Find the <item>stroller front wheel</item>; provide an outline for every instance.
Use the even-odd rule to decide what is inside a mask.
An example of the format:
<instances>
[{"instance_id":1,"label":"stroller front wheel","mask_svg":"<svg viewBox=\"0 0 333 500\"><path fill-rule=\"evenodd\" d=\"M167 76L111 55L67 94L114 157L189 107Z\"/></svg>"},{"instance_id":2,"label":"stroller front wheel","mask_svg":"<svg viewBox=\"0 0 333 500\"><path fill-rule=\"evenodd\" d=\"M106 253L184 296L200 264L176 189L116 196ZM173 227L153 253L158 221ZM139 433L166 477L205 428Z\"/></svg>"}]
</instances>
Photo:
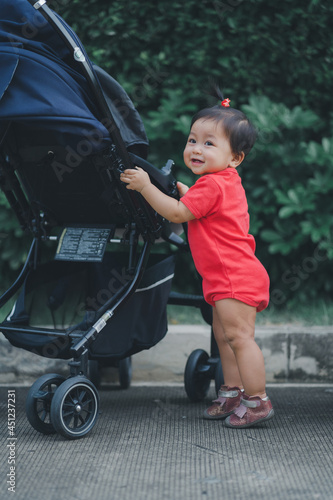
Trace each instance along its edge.
<instances>
[{"instance_id":1,"label":"stroller front wheel","mask_svg":"<svg viewBox=\"0 0 333 500\"><path fill-rule=\"evenodd\" d=\"M88 433L94 426L98 417L99 403L99 396L97 390L92 382L84 376L76 376L66 380L57 390L52 401L51 408L51 419L56 431L63 436L69 439L74 439L82 437Z\"/></svg>"},{"instance_id":2,"label":"stroller front wheel","mask_svg":"<svg viewBox=\"0 0 333 500\"><path fill-rule=\"evenodd\" d=\"M52 434L56 433L50 417L51 405L54 394L61 384L66 380L64 376L57 374L45 374L36 380L29 390L26 400L26 413L28 420L34 429L44 434Z\"/></svg>"}]
</instances>

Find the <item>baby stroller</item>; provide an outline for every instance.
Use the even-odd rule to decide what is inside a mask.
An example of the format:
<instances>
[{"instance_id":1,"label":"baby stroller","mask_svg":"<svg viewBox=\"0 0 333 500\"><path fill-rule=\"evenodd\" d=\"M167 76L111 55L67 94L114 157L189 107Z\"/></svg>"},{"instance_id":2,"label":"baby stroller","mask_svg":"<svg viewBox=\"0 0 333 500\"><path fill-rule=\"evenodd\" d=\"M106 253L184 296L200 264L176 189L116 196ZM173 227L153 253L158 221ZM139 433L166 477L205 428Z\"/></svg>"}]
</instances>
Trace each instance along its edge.
<instances>
[{"instance_id":1,"label":"baby stroller","mask_svg":"<svg viewBox=\"0 0 333 500\"><path fill-rule=\"evenodd\" d=\"M0 298L0 308L15 296L16 300L12 310L1 324L0 329L11 344L49 358L69 359L70 378L56 374L43 375L31 386L26 403L27 416L34 429L46 434L58 433L70 439L85 436L95 425L99 409L99 396L94 382L98 377L96 366L120 366L123 388L130 384L130 360L132 355L159 342L167 332L166 305L170 303L200 307L206 320L211 323L210 313L201 296L190 296L171 292L171 283L174 272L174 256L172 252L154 253L153 248L158 241L169 242L180 251L187 248L187 242L178 235L179 229L157 215L138 193L127 190L118 177L123 170L138 165L146 170L155 184L170 196L177 197L176 183L171 172L172 160L159 170L147 161L148 141L139 115L121 86L101 69L92 64L78 38L68 25L41 0L2 0L0 7L0 186L23 229L33 235L32 243L24 266L15 282ZM199 349L191 353L185 371L185 389L191 400L204 398L213 377L218 388L222 377L216 346L212 340L212 356Z\"/></svg>"}]
</instances>

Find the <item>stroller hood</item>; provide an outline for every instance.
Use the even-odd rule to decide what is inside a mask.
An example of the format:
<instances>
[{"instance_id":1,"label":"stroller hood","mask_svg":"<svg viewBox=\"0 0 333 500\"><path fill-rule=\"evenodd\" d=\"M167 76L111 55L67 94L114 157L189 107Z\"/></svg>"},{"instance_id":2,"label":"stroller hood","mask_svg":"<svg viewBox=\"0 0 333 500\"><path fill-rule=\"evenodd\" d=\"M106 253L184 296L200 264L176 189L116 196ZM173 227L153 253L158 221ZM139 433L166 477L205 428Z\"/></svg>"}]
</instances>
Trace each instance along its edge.
<instances>
[{"instance_id":1,"label":"stroller hood","mask_svg":"<svg viewBox=\"0 0 333 500\"><path fill-rule=\"evenodd\" d=\"M9 121L24 124L32 131L40 130L57 133L60 128L64 138L69 134L85 135L92 134L98 138L98 151L111 144L109 134L103 123L103 117L97 108L87 81L80 71L80 64L59 36L41 14L33 8L27 0L0 0L0 125L4 128L4 123ZM109 108L127 148L137 145L147 147L148 142L141 119L126 93L118 83L100 68L90 65L101 85ZM82 54L89 60L80 41L63 20L59 17L62 24L70 32Z\"/></svg>"}]
</instances>

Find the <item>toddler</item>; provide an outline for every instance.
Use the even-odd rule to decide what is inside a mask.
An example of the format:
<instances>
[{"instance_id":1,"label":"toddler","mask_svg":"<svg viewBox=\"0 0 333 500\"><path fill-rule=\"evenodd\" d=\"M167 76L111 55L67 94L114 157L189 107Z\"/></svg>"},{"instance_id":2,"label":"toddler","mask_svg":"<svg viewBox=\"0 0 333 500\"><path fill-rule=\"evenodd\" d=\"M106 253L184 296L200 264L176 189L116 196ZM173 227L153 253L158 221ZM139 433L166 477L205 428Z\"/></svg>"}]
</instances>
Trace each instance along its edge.
<instances>
[{"instance_id":1,"label":"toddler","mask_svg":"<svg viewBox=\"0 0 333 500\"><path fill-rule=\"evenodd\" d=\"M221 386L218 397L204 413L204 419L224 419L227 427L246 428L271 419L275 413L265 391L265 367L262 353L254 338L256 313L266 308L269 300L269 278L265 269L255 255L255 240L249 233L249 217L246 197L237 169L256 141L256 132L252 124L241 111L231 108L229 99L224 99L220 90L216 87L215 94L221 104L200 111L193 117L190 132L184 152L184 164L199 178L191 188L179 182L177 186L181 197L179 201L166 195L150 182L148 174L140 168L128 169L121 174L121 179L129 189L139 191L153 209L166 219L176 223L188 222L188 240L195 265L202 278L203 293L206 301L213 306L213 330L220 354L225 385Z\"/></svg>"}]
</instances>

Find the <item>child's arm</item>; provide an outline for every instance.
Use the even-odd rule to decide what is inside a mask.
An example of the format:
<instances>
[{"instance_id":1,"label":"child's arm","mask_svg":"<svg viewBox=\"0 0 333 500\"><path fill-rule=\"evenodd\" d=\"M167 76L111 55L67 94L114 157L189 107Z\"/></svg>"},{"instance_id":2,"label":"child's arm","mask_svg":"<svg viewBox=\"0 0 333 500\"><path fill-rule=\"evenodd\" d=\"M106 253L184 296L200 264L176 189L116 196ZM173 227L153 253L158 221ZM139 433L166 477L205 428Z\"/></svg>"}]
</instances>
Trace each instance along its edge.
<instances>
[{"instance_id":1,"label":"child's arm","mask_svg":"<svg viewBox=\"0 0 333 500\"><path fill-rule=\"evenodd\" d=\"M148 174L142 169L138 167L134 169L127 169L121 174L120 179L127 184L127 189L135 190L141 193L141 194L153 209L163 217L171 222L178 223L186 222L195 218L188 208L181 202L163 193L155 186L151 182ZM183 196L188 189L184 184L179 183L180 193Z\"/></svg>"}]
</instances>

